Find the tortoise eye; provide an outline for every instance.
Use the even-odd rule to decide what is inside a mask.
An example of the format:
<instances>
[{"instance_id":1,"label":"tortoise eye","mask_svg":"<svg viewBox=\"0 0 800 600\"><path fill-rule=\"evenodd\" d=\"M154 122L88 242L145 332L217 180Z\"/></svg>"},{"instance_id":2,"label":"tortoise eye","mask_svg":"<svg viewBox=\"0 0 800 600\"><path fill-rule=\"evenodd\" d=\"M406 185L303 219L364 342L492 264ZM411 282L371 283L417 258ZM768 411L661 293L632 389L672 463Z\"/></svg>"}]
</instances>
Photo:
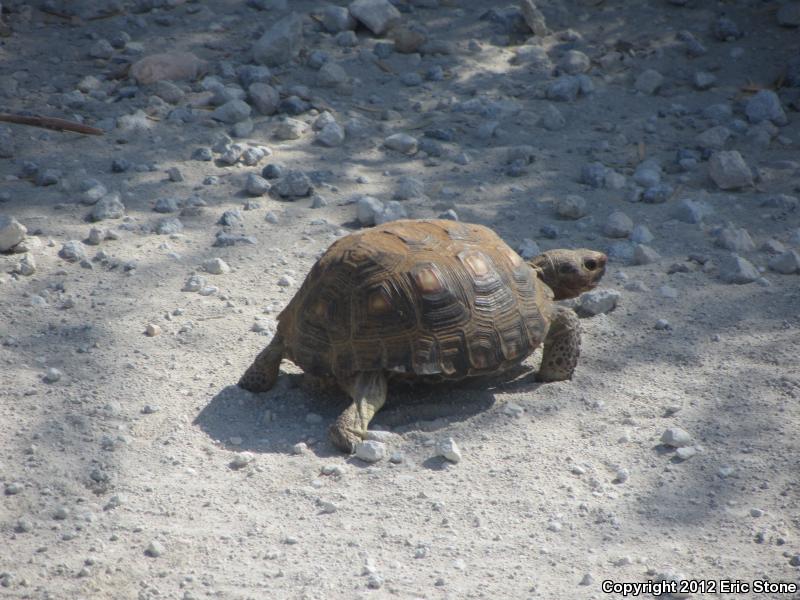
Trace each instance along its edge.
<instances>
[{"instance_id":1,"label":"tortoise eye","mask_svg":"<svg viewBox=\"0 0 800 600\"><path fill-rule=\"evenodd\" d=\"M584 267L588 270L592 271L595 270L598 266L597 261L593 259L586 259L584 262Z\"/></svg>"}]
</instances>

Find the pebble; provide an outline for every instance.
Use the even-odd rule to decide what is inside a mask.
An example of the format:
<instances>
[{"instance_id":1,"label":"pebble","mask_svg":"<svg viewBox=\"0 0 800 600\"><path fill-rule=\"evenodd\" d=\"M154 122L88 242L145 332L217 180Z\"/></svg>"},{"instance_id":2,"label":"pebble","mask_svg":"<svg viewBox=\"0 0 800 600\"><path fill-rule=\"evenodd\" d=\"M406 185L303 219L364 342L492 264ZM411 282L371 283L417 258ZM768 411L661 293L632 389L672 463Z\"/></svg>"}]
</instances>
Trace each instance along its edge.
<instances>
[{"instance_id":1,"label":"pebble","mask_svg":"<svg viewBox=\"0 0 800 600\"><path fill-rule=\"evenodd\" d=\"M709 174L719 188L725 190L733 190L753 185L753 176L750 169L739 152L735 151L722 151L714 153L709 162Z\"/></svg>"},{"instance_id":2,"label":"pebble","mask_svg":"<svg viewBox=\"0 0 800 600\"><path fill-rule=\"evenodd\" d=\"M339 6L327 5L318 13L318 17L321 24L328 33L335 34L344 31L356 29L356 21L347 8Z\"/></svg>"},{"instance_id":3,"label":"pebble","mask_svg":"<svg viewBox=\"0 0 800 600\"><path fill-rule=\"evenodd\" d=\"M760 123L764 121L769 121L778 126L783 126L788 124L788 119L783 109L779 96L773 90L760 90L750 98L745 105L745 113L750 123Z\"/></svg>"},{"instance_id":4,"label":"pebble","mask_svg":"<svg viewBox=\"0 0 800 600\"><path fill-rule=\"evenodd\" d=\"M568 195L557 202L556 208L556 212L559 217L566 219L576 220L581 218L587 214L587 206L586 201L583 197L576 195Z\"/></svg>"},{"instance_id":5,"label":"pebble","mask_svg":"<svg viewBox=\"0 0 800 600\"><path fill-rule=\"evenodd\" d=\"M308 445L304 442L299 442L294 444L292 448L292 454L296 455L300 455L305 454L308 450Z\"/></svg>"},{"instance_id":6,"label":"pebble","mask_svg":"<svg viewBox=\"0 0 800 600\"><path fill-rule=\"evenodd\" d=\"M349 76L342 66L330 60L323 64L317 73L316 78L317 85L326 88L341 86L349 81Z\"/></svg>"},{"instance_id":7,"label":"pebble","mask_svg":"<svg viewBox=\"0 0 800 600\"><path fill-rule=\"evenodd\" d=\"M695 224L699 224L703 222L704 218L712 214L713 210L709 204L703 201L697 201L689 199L682 199L676 205L672 212L672 216L678 220L686 223Z\"/></svg>"},{"instance_id":8,"label":"pebble","mask_svg":"<svg viewBox=\"0 0 800 600\"><path fill-rule=\"evenodd\" d=\"M159 220L156 224L155 229L155 233L159 235L171 235L179 233L184 230L183 224L178 217L172 217Z\"/></svg>"},{"instance_id":9,"label":"pebble","mask_svg":"<svg viewBox=\"0 0 800 600\"><path fill-rule=\"evenodd\" d=\"M425 184L419 179L409 175L401 177L398 181L393 196L394 199L399 200L405 200L423 198L425 197Z\"/></svg>"},{"instance_id":10,"label":"pebble","mask_svg":"<svg viewBox=\"0 0 800 600\"><path fill-rule=\"evenodd\" d=\"M758 280L761 276L752 263L736 254L732 253L724 256L719 263L719 273L721 280L727 283L738 284L746 284Z\"/></svg>"},{"instance_id":11,"label":"pebble","mask_svg":"<svg viewBox=\"0 0 800 600\"><path fill-rule=\"evenodd\" d=\"M554 105L549 103L544 106L540 121L541 125L546 129L552 131L558 131L563 129L566 125L566 119L560 110Z\"/></svg>"},{"instance_id":12,"label":"pebble","mask_svg":"<svg viewBox=\"0 0 800 600\"><path fill-rule=\"evenodd\" d=\"M389 201L386 202L382 211L375 215L375 223L378 225L391 221L408 218L408 215L406 209L399 201Z\"/></svg>"},{"instance_id":13,"label":"pebble","mask_svg":"<svg viewBox=\"0 0 800 600\"><path fill-rule=\"evenodd\" d=\"M641 244L646 244L654 240L654 237L647 226L643 225L636 225L631 232L630 237L631 241Z\"/></svg>"},{"instance_id":14,"label":"pebble","mask_svg":"<svg viewBox=\"0 0 800 600\"><path fill-rule=\"evenodd\" d=\"M588 71L591 65L589 57L584 53L578 50L568 50L561 58L558 62L559 69L565 73L571 75L576 75Z\"/></svg>"},{"instance_id":15,"label":"pebble","mask_svg":"<svg viewBox=\"0 0 800 600\"><path fill-rule=\"evenodd\" d=\"M386 445L382 442L371 440L367 440L356 443L355 452L355 456L365 462L372 463L382 460L386 455Z\"/></svg>"},{"instance_id":16,"label":"pebble","mask_svg":"<svg viewBox=\"0 0 800 600\"><path fill-rule=\"evenodd\" d=\"M206 272L213 274L225 274L230 272L231 268L223 259L219 258L214 258L207 260L203 263L203 267Z\"/></svg>"},{"instance_id":17,"label":"pebble","mask_svg":"<svg viewBox=\"0 0 800 600\"><path fill-rule=\"evenodd\" d=\"M4 493L7 495L15 495L21 493L24 489L24 485L19 482L6 482L4 488Z\"/></svg>"},{"instance_id":18,"label":"pebble","mask_svg":"<svg viewBox=\"0 0 800 600\"><path fill-rule=\"evenodd\" d=\"M450 462L456 464L460 462L462 458L461 452L455 441L450 436L438 442L436 446L436 450L437 456L441 456Z\"/></svg>"},{"instance_id":19,"label":"pebble","mask_svg":"<svg viewBox=\"0 0 800 600\"><path fill-rule=\"evenodd\" d=\"M294 286L295 282L291 276L284 274L277 281L277 285L284 287L290 287ZM307 419L308 421L308 414Z\"/></svg>"},{"instance_id":20,"label":"pebble","mask_svg":"<svg viewBox=\"0 0 800 600\"><path fill-rule=\"evenodd\" d=\"M682 428L673 427L665 430L661 437L661 442L668 447L678 448L691 445L692 438L690 434Z\"/></svg>"},{"instance_id":21,"label":"pebble","mask_svg":"<svg viewBox=\"0 0 800 600\"><path fill-rule=\"evenodd\" d=\"M742 34L736 23L729 18L721 15L714 24L712 28L712 32L715 38L720 41L733 41L739 38Z\"/></svg>"},{"instance_id":22,"label":"pebble","mask_svg":"<svg viewBox=\"0 0 800 600\"><path fill-rule=\"evenodd\" d=\"M262 170L261 174L263 178L270 180L282 178L284 169L280 164L272 163L265 166Z\"/></svg>"},{"instance_id":23,"label":"pebble","mask_svg":"<svg viewBox=\"0 0 800 600\"><path fill-rule=\"evenodd\" d=\"M155 202L153 210L159 213L169 213L174 212L178 210L180 206L179 200L175 198L160 198Z\"/></svg>"},{"instance_id":24,"label":"pebble","mask_svg":"<svg viewBox=\"0 0 800 600\"><path fill-rule=\"evenodd\" d=\"M234 455L233 459L230 461L229 466L231 469L238 470L244 468L255 460L255 456L249 452L242 452Z\"/></svg>"},{"instance_id":25,"label":"pebble","mask_svg":"<svg viewBox=\"0 0 800 600\"><path fill-rule=\"evenodd\" d=\"M83 243L77 240L72 240L63 244L58 254L59 257L70 262L78 262L87 259L86 249Z\"/></svg>"},{"instance_id":26,"label":"pebble","mask_svg":"<svg viewBox=\"0 0 800 600\"><path fill-rule=\"evenodd\" d=\"M313 187L310 179L304 172L297 170L290 170L280 179L273 185L275 192L280 196L284 198L291 198L304 197L310 195L313 190Z\"/></svg>"},{"instance_id":27,"label":"pebble","mask_svg":"<svg viewBox=\"0 0 800 600\"><path fill-rule=\"evenodd\" d=\"M593 576L589 573L585 573L579 583L579 585L584 586L590 586L594 584L594 580Z\"/></svg>"},{"instance_id":28,"label":"pebble","mask_svg":"<svg viewBox=\"0 0 800 600\"><path fill-rule=\"evenodd\" d=\"M663 331L672 329L672 327L668 320L664 319L658 319L653 327L657 330Z\"/></svg>"},{"instance_id":29,"label":"pebble","mask_svg":"<svg viewBox=\"0 0 800 600\"><path fill-rule=\"evenodd\" d=\"M634 85L635 89L647 95L652 95L658 92L664 82L664 77L658 71L651 69L647 69L636 78Z\"/></svg>"},{"instance_id":30,"label":"pebble","mask_svg":"<svg viewBox=\"0 0 800 600\"><path fill-rule=\"evenodd\" d=\"M610 312L615 309L621 297L621 293L616 290L610 289L599 289L587 292L581 295L578 300L576 306L576 311L581 316L594 316Z\"/></svg>"},{"instance_id":31,"label":"pebble","mask_svg":"<svg viewBox=\"0 0 800 600\"><path fill-rule=\"evenodd\" d=\"M380 214L384 209L384 206L382 202L376 198L369 196L360 196L356 203L356 215L357 219L361 225L366 227L376 225L376 216Z\"/></svg>"},{"instance_id":32,"label":"pebble","mask_svg":"<svg viewBox=\"0 0 800 600\"><path fill-rule=\"evenodd\" d=\"M279 140L295 140L301 138L308 128L308 126L302 121L300 121L295 119L287 118L280 122L279 122L274 131L274 137Z\"/></svg>"},{"instance_id":33,"label":"pebble","mask_svg":"<svg viewBox=\"0 0 800 600\"><path fill-rule=\"evenodd\" d=\"M160 326L152 323L148 323L145 330L145 334L149 337L155 337L161 334L162 330Z\"/></svg>"},{"instance_id":34,"label":"pebble","mask_svg":"<svg viewBox=\"0 0 800 600\"><path fill-rule=\"evenodd\" d=\"M517 249L518 254L524 259L527 260L532 259L532 258L541 254L541 250L538 244L533 240L526 237L522 242Z\"/></svg>"},{"instance_id":35,"label":"pebble","mask_svg":"<svg viewBox=\"0 0 800 600\"><path fill-rule=\"evenodd\" d=\"M703 71L699 71L694 74L693 79L693 84L696 89L702 91L707 90L714 86L717 80L716 76L711 73Z\"/></svg>"},{"instance_id":36,"label":"pebble","mask_svg":"<svg viewBox=\"0 0 800 600\"><path fill-rule=\"evenodd\" d=\"M634 247L633 260L633 264L638 265L645 265L657 262L661 258L657 251L651 247L643 244L636 244Z\"/></svg>"},{"instance_id":37,"label":"pebble","mask_svg":"<svg viewBox=\"0 0 800 600\"><path fill-rule=\"evenodd\" d=\"M800 273L800 253L794 250L788 250L770 259L768 263L769 269L782 274L789 274Z\"/></svg>"},{"instance_id":38,"label":"pebble","mask_svg":"<svg viewBox=\"0 0 800 600\"><path fill-rule=\"evenodd\" d=\"M103 197L94 205L93 209L89 215L89 221L96 222L101 220L122 218L125 214L125 207L120 198L119 193L110 193Z\"/></svg>"},{"instance_id":39,"label":"pebble","mask_svg":"<svg viewBox=\"0 0 800 600\"><path fill-rule=\"evenodd\" d=\"M27 228L14 218L6 215L0 215L0 252L5 252L11 249L18 244L23 241L27 232Z\"/></svg>"},{"instance_id":40,"label":"pebble","mask_svg":"<svg viewBox=\"0 0 800 600\"><path fill-rule=\"evenodd\" d=\"M148 557L156 558L162 556L166 550L164 546L159 542L154 540L149 543L144 552Z\"/></svg>"},{"instance_id":41,"label":"pebble","mask_svg":"<svg viewBox=\"0 0 800 600\"><path fill-rule=\"evenodd\" d=\"M380 36L401 20L401 13L387 0L355 0L349 4L348 9L351 15L366 27L374 34Z\"/></svg>"},{"instance_id":42,"label":"pebble","mask_svg":"<svg viewBox=\"0 0 800 600\"><path fill-rule=\"evenodd\" d=\"M581 80L578 76L568 75L561 75L549 84L546 90L546 97L552 100L564 102L572 102L576 100L581 91Z\"/></svg>"},{"instance_id":43,"label":"pebble","mask_svg":"<svg viewBox=\"0 0 800 600\"><path fill-rule=\"evenodd\" d=\"M389 149L408 155L411 155L417 152L418 144L417 139L410 135L403 133L398 133L389 136L384 139L384 146Z\"/></svg>"},{"instance_id":44,"label":"pebble","mask_svg":"<svg viewBox=\"0 0 800 600\"><path fill-rule=\"evenodd\" d=\"M691 458L697 454L697 449L693 446L684 446L676 449L675 456L681 461L687 460Z\"/></svg>"},{"instance_id":45,"label":"pebble","mask_svg":"<svg viewBox=\"0 0 800 600\"><path fill-rule=\"evenodd\" d=\"M344 143L346 134L342 126L335 122L331 122L324 126L318 133L315 138L318 143L326 147L336 147L341 145Z\"/></svg>"},{"instance_id":46,"label":"pebble","mask_svg":"<svg viewBox=\"0 0 800 600\"><path fill-rule=\"evenodd\" d=\"M287 63L298 55L303 44L303 19L298 13L292 13L273 24L252 46L252 56L256 62L269 67L276 67Z\"/></svg>"},{"instance_id":47,"label":"pebble","mask_svg":"<svg viewBox=\"0 0 800 600\"><path fill-rule=\"evenodd\" d=\"M715 150L722 150L733 134L729 128L722 125L717 125L707 130L696 136L695 140L699 148Z\"/></svg>"},{"instance_id":48,"label":"pebble","mask_svg":"<svg viewBox=\"0 0 800 600\"><path fill-rule=\"evenodd\" d=\"M16 272L24 276L29 276L33 275L36 271L37 267L35 259L33 255L29 253L25 253L18 263L15 268L15 272Z\"/></svg>"},{"instance_id":49,"label":"pebble","mask_svg":"<svg viewBox=\"0 0 800 600\"><path fill-rule=\"evenodd\" d=\"M251 107L244 101L239 99L235 99L227 102L216 108L210 115L212 119L228 124L234 124L249 118L251 111Z\"/></svg>"},{"instance_id":50,"label":"pebble","mask_svg":"<svg viewBox=\"0 0 800 600\"><path fill-rule=\"evenodd\" d=\"M616 238L623 238L627 237L631 234L633 227L633 222L623 211L613 211L608 217L603 227L603 232L607 237Z\"/></svg>"},{"instance_id":51,"label":"pebble","mask_svg":"<svg viewBox=\"0 0 800 600\"><path fill-rule=\"evenodd\" d=\"M248 89L248 98L253 105L257 112L263 115L272 115L277 111L280 103L280 97L279 93L275 88L268 84L263 82L254 82Z\"/></svg>"},{"instance_id":52,"label":"pebble","mask_svg":"<svg viewBox=\"0 0 800 600\"><path fill-rule=\"evenodd\" d=\"M255 173L248 173L245 183L245 192L249 195L254 197L261 196L267 193L270 189L272 187L269 181Z\"/></svg>"},{"instance_id":53,"label":"pebble","mask_svg":"<svg viewBox=\"0 0 800 600\"><path fill-rule=\"evenodd\" d=\"M715 242L717 246L737 253L754 251L755 245L746 229L742 228L725 227L717 232L717 236Z\"/></svg>"}]
</instances>

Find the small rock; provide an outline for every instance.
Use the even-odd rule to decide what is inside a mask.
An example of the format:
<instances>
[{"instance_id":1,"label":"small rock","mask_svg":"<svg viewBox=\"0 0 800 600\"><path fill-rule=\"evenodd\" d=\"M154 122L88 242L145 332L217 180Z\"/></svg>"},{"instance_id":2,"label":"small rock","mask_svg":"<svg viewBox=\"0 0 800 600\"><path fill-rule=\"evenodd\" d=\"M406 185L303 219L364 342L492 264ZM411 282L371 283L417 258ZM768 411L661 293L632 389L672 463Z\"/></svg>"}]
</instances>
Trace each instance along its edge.
<instances>
[{"instance_id":1,"label":"small rock","mask_svg":"<svg viewBox=\"0 0 800 600\"><path fill-rule=\"evenodd\" d=\"M59 257L70 262L76 262L84 260L87 258L86 250L82 242L76 240L72 240L63 244L63 245L58 254Z\"/></svg>"},{"instance_id":2,"label":"small rock","mask_svg":"<svg viewBox=\"0 0 800 600\"><path fill-rule=\"evenodd\" d=\"M178 210L180 205L179 200L172 198L159 198L155 203L153 210L159 213L167 213L174 212Z\"/></svg>"},{"instance_id":3,"label":"small rock","mask_svg":"<svg viewBox=\"0 0 800 600\"><path fill-rule=\"evenodd\" d=\"M27 253L23 255L20 261L15 268L15 272L16 272L24 276L29 276L33 275L36 271L37 266L33 254Z\"/></svg>"},{"instance_id":4,"label":"small rock","mask_svg":"<svg viewBox=\"0 0 800 600\"><path fill-rule=\"evenodd\" d=\"M183 224L178 217L163 218L157 222L154 230L157 235L171 235L179 233L184 230Z\"/></svg>"},{"instance_id":5,"label":"small rock","mask_svg":"<svg viewBox=\"0 0 800 600\"><path fill-rule=\"evenodd\" d=\"M386 446L384 443L372 440L366 440L356 444L355 451L355 456L365 462L372 463L382 460L386 455Z\"/></svg>"},{"instance_id":6,"label":"small rock","mask_svg":"<svg viewBox=\"0 0 800 600\"><path fill-rule=\"evenodd\" d=\"M295 281L291 276L284 274L277 281L277 285L281 287L291 287L295 285ZM312 413L310 413L305 417L308 422L313 422L314 417L311 417L311 421L309 418Z\"/></svg>"},{"instance_id":7,"label":"small rock","mask_svg":"<svg viewBox=\"0 0 800 600\"><path fill-rule=\"evenodd\" d=\"M520 5L523 18L526 24L535 35L540 36L547 36L550 32L546 24L545 17L537 7L532 0L521 0Z\"/></svg>"},{"instance_id":8,"label":"small rock","mask_svg":"<svg viewBox=\"0 0 800 600\"><path fill-rule=\"evenodd\" d=\"M160 557L164 554L165 550L164 546L159 542L154 540L149 543L144 552L148 556L154 558Z\"/></svg>"},{"instance_id":9,"label":"small rock","mask_svg":"<svg viewBox=\"0 0 800 600\"><path fill-rule=\"evenodd\" d=\"M709 162L709 173L711 177L720 189L729 190L750 186L753 184L753 177L750 169L738 151L721 151L713 154Z\"/></svg>"},{"instance_id":10,"label":"small rock","mask_svg":"<svg viewBox=\"0 0 800 600\"><path fill-rule=\"evenodd\" d=\"M655 330L664 331L672 330L672 327L668 320L664 319L658 319L654 326Z\"/></svg>"},{"instance_id":11,"label":"small rock","mask_svg":"<svg viewBox=\"0 0 800 600\"><path fill-rule=\"evenodd\" d=\"M566 119L558 108L552 104L546 104L544 108L540 121L541 125L546 129L552 131L558 131L564 128L566 124Z\"/></svg>"},{"instance_id":12,"label":"small rock","mask_svg":"<svg viewBox=\"0 0 800 600\"><path fill-rule=\"evenodd\" d=\"M556 212L559 217L572 220L579 219L587 214L587 208L586 201L583 197L576 195L568 195L557 202L556 208Z\"/></svg>"},{"instance_id":13,"label":"small rock","mask_svg":"<svg viewBox=\"0 0 800 600\"><path fill-rule=\"evenodd\" d=\"M268 29L252 47L253 59L260 64L272 67L283 65L297 56L301 49L303 42L303 19L300 15L293 13L278 21Z\"/></svg>"},{"instance_id":14,"label":"small rock","mask_svg":"<svg viewBox=\"0 0 800 600\"><path fill-rule=\"evenodd\" d=\"M532 259L532 258L541 254L541 250L538 244L532 239L526 238L522 242L517 249L518 254L524 259L527 260Z\"/></svg>"},{"instance_id":15,"label":"small rock","mask_svg":"<svg viewBox=\"0 0 800 600\"><path fill-rule=\"evenodd\" d=\"M617 305L621 296L619 291L611 289L600 289L584 293L579 298L576 307L576 312L581 316L594 316L607 313L613 310Z\"/></svg>"},{"instance_id":16,"label":"small rock","mask_svg":"<svg viewBox=\"0 0 800 600\"><path fill-rule=\"evenodd\" d=\"M236 99L227 102L216 108L210 115L212 119L228 124L236 124L250 117L251 111L250 106L242 100Z\"/></svg>"},{"instance_id":17,"label":"small rock","mask_svg":"<svg viewBox=\"0 0 800 600\"><path fill-rule=\"evenodd\" d=\"M603 231L606 236L613 238L624 238L629 236L633 228L633 222L626 214L621 211L613 211L608 217L603 227Z\"/></svg>"},{"instance_id":18,"label":"small rock","mask_svg":"<svg viewBox=\"0 0 800 600\"><path fill-rule=\"evenodd\" d=\"M170 52L166 53L156 54L141 59L132 65L129 72L139 85L148 85L161 80L177 81L182 80L192 80L202 75L207 69L207 63L191 53L185 52Z\"/></svg>"},{"instance_id":19,"label":"small rock","mask_svg":"<svg viewBox=\"0 0 800 600\"><path fill-rule=\"evenodd\" d=\"M308 128L308 127L304 122L294 119L288 118L278 123L276 127L274 133L275 138L279 140L293 140L301 138Z\"/></svg>"},{"instance_id":20,"label":"small rock","mask_svg":"<svg viewBox=\"0 0 800 600\"><path fill-rule=\"evenodd\" d=\"M768 263L769 269L782 274L787 274L800 273L800 253L794 250L788 250L772 258Z\"/></svg>"},{"instance_id":21,"label":"small rock","mask_svg":"<svg viewBox=\"0 0 800 600\"><path fill-rule=\"evenodd\" d=\"M229 466L231 469L238 470L244 468L255 460L255 456L249 452L242 452L234 455L233 459L230 461Z\"/></svg>"},{"instance_id":22,"label":"small rock","mask_svg":"<svg viewBox=\"0 0 800 600\"><path fill-rule=\"evenodd\" d=\"M327 5L321 11L318 15L320 22L325 30L329 33L335 34L341 32L355 29L356 25L356 21L347 8L339 6Z\"/></svg>"},{"instance_id":23,"label":"small rock","mask_svg":"<svg viewBox=\"0 0 800 600\"><path fill-rule=\"evenodd\" d=\"M89 221L96 222L101 220L122 218L125 213L125 207L120 198L119 193L110 193L103 197L94 205L93 209L89 215Z\"/></svg>"},{"instance_id":24,"label":"small rock","mask_svg":"<svg viewBox=\"0 0 800 600\"><path fill-rule=\"evenodd\" d=\"M750 262L736 254L731 253L725 256L720 260L719 267L719 273L721 280L727 283L740 284L746 284L758 280L761 276L757 269Z\"/></svg>"},{"instance_id":25,"label":"small rock","mask_svg":"<svg viewBox=\"0 0 800 600\"><path fill-rule=\"evenodd\" d=\"M687 460L691 458L697 454L697 449L693 446L685 446L677 448L675 454L677 458L681 461Z\"/></svg>"},{"instance_id":26,"label":"small rock","mask_svg":"<svg viewBox=\"0 0 800 600\"><path fill-rule=\"evenodd\" d=\"M348 7L350 14L369 29L376 35L381 35L387 31L401 20L401 13L387 0L354 0Z\"/></svg>"},{"instance_id":27,"label":"small rock","mask_svg":"<svg viewBox=\"0 0 800 600\"><path fill-rule=\"evenodd\" d=\"M207 260L203 263L203 267L206 272L217 275L229 273L231 269L229 265L221 258L214 258Z\"/></svg>"},{"instance_id":28,"label":"small rock","mask_svg":"<svg viewBox=\"0 0 800 600\"><path fill-rule=\"evenodd\" d=\"M384 141L384 146L389 149L397 151L404 154L411 155L417 152L418 143L416 138L407 134L402 133L399 133L388 136Z\"/></svg>"},{"instance_id":29,"label":"small rock","mask_svg":"<svg viewBox=\"0 0 800 600\"><path fill-rule=\"evenodd\" d=\"M332 61L327 61L319 70L317 74L317 84L321 87L336 87L345 84L350 79L346 71L342 66Z\"/></svg>"},{"instance_id":30,"label":"small rock","mask_svg":"<svg viewBox=\"0 0 800 600\"><path fill-rule=\"evenodd\" d=\"M577 76L567 75L561 75L549 84L546 89L546 97L552 100L566 102L572 102L576 100L581 91L581 81Z\"/></svg>"},{"instance_id":31,"label":"small rock","mask_svg":"<svg viewBox=\"0 0 800 600\"><path fill-rule=\"evenodd\" d=\"M460 450L453 438L447 438L439 441L436 446L437 455L443 457L448 461L455 464L459 463L461 461L462 457Z\"/></svg>"},{"instance_id":32,"label":"small rock","mask_svg":"<svg viewBox=\"0 0 800 600\"><path fill-rule=\"evenodd\" d=\"M581 51L575 50L568 50L561 58L558 63L558 66L561 71L570 75L575 75L586 72L590 68L591 64L589 57Z\"/></svg>"},{"instance_id":33,"label":"small rock","mask_svg":"<svg viewBox=\"0 0 800 600\"><path fill-rule=\"evenodd\" d=\"M737 229L730 227L726 227L719 231L715 243L717 246L737 253L744 252L749 252L755 250L755 244L746 229L742 228Z\"/></svg>"},{"instance_id":34,"label":"small rock","mask_svg":"<svg viewBox=\"0 0 800 600\"><path fill-rule=\"evenodd\" d=\"M594 584L594 580L593 576L589 573L585 573L579 583L579 585L584 586L590 586Z\"/></svg>"},{"instance_id":35,"label":"small rock","mask_svg":"<svg viewBox=\"0 0 800 600\"><path fill-rule=\"evenodd\" d=\"M788 124L788 119L784 111L779 97L773 90L760 90L747 101L745 105L745 113L750 123L760 123L763 121L770 121L777 126L783 126Z\"/></svg>"},{"instance_id":36,"label":"small rock","mask_svg":"<svg viewBox=\"0 0 800 600\"><path fill-rule=\"evenodd\" d=\"M636 244L634 248L633 264L638 265L645 265L657 262L661 258L657 251L649 246L641 244Z\"/></svg>"},{"instance_id":37,"label":"small rock","mask_svg":"<svg viewBox=\"0 0 800 600\"><path fill-rule=\"evenodd\" d=\"M302 442L297 442L299 443L294 444L292 448L292 454L296 455L300 455L304 454L308 451L308 447L306 443Z\"/></svg>"},{"instance_id":38,"label":"small rock","mask_svg":"<svg viewBox=\"0 0 800 600\"><path fill-rule=\"evenodd\" d=\"M310 195L313 190L313 187L310 178L304 172L296 170L291 170L277 182L273 186L276 193L283 198L291 198L304 197Z\"/></svg>"},{"instance_id":39,"label":"small rock","mask_svg":"<svg viewBox=\"0 0 800 600\"><path fill-rule=\"evenodd\" d=\"M711 73L701 71L694 73L693 80L693 84L695 89L703 91L709 89L715 85L717 79L716 76Z\"/></svg>"},{"instance_id":40,"label":"small rock","mask_svg":"<svg viewBox=\"0 0 800 600\"><path fill-rule=\"evenodd\" d=\"M315 139L320 144L326 147L336 147L342 145L345 140L345 130L337 122L333 122L327 124L320 130Z\"/></svg>"},{"instance_id":41,"label":"small rock","mask_svg":"<svg viewBox=\"0 0 800 600\"><path fill-rule=\"evenodd\" d=\"M249 195L255 197L264 195L270 190L271 184L264 178L254 173L248 173L245 184L245 192Z\"/></svg>"},{"instance_id":42,"label":"small rock","mask_svg":"<svg viewBox=\"0 0 800 600\"><path fill-rule=\"evenodd\" d=\"M46 383L55 383L59 381L63 376L63 372L56 368L51 367L46 370L45 374L42 379Z\"/></svg>"},{"instance_id":43,"label":"small rock","mask_svg":"<svg viewBox=\"0 0 800 600\"><path fill-rule=\"evenodd\" d=\"M676 427L665 429L661 437L661 441L664 445L675 448L678 448L690 445L692 440L691 435L683 429Z\"/></svg>"},{"instance_id":44,"label":"small rock","mask_svg":"<svg viewBox=\"0 0 800 600\"><path fill-rule=\"evenodd\" d=\"M145 330L145 334L149 337L155 337L161 334L162 330L160 326L152 323L148 323Z\"/></svg>"},{"instance_id":45,"label":"small rock","mask_svg":"<svg viewBox=\"0 0 800 600\"><path fill-rule=\"evenodd\" d=\"M398 181L393 197L397 200L405 200L421 198L425 198L425 184L419 179L412 176L403 176Z\"/></svg>"},{"instance_id":46,"label":"small rock","mask_svg":"<svg viewBox=\"0 0 800 600\"><path fill-rule=\"evenodd\" d=\"M375 216L375 224L379 225L391 221L408 218L407 212L404 206L399 201L390 201L385 204L383 210Z\"/></svg>"},{"instance_id":47,"label":"small rock","mask_svg":"<svg viewBox=\"0 0 800 600\"><path fill-rule=\"evenodd\" d=\"M27 232L27 228L14 218L6 215L0 215L0 252L6 252L24 240L25 236Z\"/></svg>"},{"instance_id":48,"label":"small rock","mask_svg":"<svg viewBox=\"0 0 800 600\"><path fill-rule=\"evenodd\" d=\"M254 82L248 89L248 97L255 108L261 115L271 115L276 112L280 103L280 96L277 90L273 87L263 82Z\"/></svg>"},{"instance_id":49,"label":"small rock","mask_svg":"<svg viewBox=\"0 0 800 600\"><path fill-rule=\"evenodd\" d=\"M664 77L659 72L652 69L647 69L638 76L634 84L635 89L647 95L653 95L660 89L664 82Z\"/></svg>"},{"instance_id":50,"label":"small rock","mask_svg":"<svg viewBox=\"0 0 800 600\"><path fill-rule=\"evenodd\" d=\"M681 199L678 203L672 213L675 218L685 223L696 224L702 223L703 219L714 212L710 205L703 201L696 201L689 199Z\"/></svg>"}]
</instances>

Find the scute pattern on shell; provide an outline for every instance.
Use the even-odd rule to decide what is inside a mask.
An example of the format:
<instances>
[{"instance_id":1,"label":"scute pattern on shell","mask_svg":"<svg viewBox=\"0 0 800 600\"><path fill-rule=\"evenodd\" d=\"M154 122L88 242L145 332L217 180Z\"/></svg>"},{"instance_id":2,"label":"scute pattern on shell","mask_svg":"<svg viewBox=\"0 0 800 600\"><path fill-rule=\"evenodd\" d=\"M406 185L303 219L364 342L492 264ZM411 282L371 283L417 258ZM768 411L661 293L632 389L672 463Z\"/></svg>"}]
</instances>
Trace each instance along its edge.
<instances>
[{"instance_id":1,"label":"scute pattern on shell","mask_svg":"<svg viewBox=\"0 0 800 600\"><path fill-rule=\"evenodd\" d=\"M346 378L359 371L385 370L419 376L454 379L500 371L522 362L545 338L552 293L536 276L535 272L489 228L445 220L395 221L345 237L332 245L313 267L297 294L280 316L278 330L286 342L287 357L311 374Z\"/></svg>"}]
</instances>

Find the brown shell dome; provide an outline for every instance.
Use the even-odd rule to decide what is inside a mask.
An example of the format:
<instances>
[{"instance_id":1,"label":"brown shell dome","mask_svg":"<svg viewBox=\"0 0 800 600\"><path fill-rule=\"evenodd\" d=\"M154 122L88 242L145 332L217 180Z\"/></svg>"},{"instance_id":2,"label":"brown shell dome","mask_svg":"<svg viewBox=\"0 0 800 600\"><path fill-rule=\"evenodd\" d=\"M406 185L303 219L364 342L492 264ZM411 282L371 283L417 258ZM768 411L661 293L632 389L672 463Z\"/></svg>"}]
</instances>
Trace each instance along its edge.
<instances>
[{"instance_id":1,"label":"brown shell dome","mask_svg":"<svg viewBox=\"0 0 800 600\"><path fill-rule=\"evenodd\" d=\"M484 226L441 220L395 221L348 236L334 243L316 263L296 295L279 317L278 332L286 343L286 357L311 374L344 378L361 371L384 370L420 376L432 376L455 379L499 371L521 362L542 342L547 332L552 293L527 263L492 231Z\"/></svg>"}]
</instances>

